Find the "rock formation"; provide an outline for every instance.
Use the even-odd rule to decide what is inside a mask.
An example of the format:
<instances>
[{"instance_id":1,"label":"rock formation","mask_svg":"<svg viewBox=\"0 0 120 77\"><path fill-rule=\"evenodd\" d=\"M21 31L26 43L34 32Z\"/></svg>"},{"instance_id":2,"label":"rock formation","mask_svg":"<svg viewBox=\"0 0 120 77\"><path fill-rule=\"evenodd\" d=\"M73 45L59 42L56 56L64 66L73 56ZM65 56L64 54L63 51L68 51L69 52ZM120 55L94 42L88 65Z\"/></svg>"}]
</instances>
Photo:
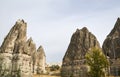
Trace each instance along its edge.
<instances>
[{"instance_id":1,"label":"rock formation","mask_svg":"<svg viewBox=\"0 0 120 77\"><path fill-rule=\"evenodd\" d=\"M34 59L33 57L34 61L33 59L34 62L32 63L34 63L33 68L34 68L33 73L36 74L41 74L46 73L45 66L46 62L46 58L44 50L42 46L41 45L33 55Z\"/></svg>"},{"instance_id":2,"label":"rock formation","mask_svg":"<svg viewBox=\"0 0 120 77\"><path fill-rule=\"evenodd\" d=\"M27 53L29 54L28 55L32 56L31 57L32 65L31 69L32 67L32 73L35 74L37 73L34 73L35 69L36 64L35 66L36 58L35 59L36 55L35 57L36 50L36 46L32 39L33 38L29 38L27 41L28 51L31 51Z\"/></svg>"},{"instance_id":3,"label":"rock formation","mask_svg":"<svg viewBox=\"0 0 120 77\"><path fill-rule=\"evenodd\" d=\"M7 73L12 74L8 76L14 77L18 77L20 76L25 77L29 77L27 76L31 77L31 69L30 65L31 66L30 64L31 56L29 56L27 52L31 52L27 50L27 46L26 41L27 39L26 34L27 24L23 21L25 20L18 20L14 26L13 28L12 26L12 28L4 40L4 41L1 46L0 56L2 68L3 70L1 71L7 72L2 75L1 73L2 77L3 77L7 75ZM27 64L28 66L25 65Z\"/></svg>"},{"instance_id":4,"label":"rock formation","mask_svg":"<svg viewBox=\"0 0 120 77\"><path fill-rule=\"evenodd\" d=\"M104 54L110 59L111 67L111 73L112 75L116 75L116 71L119 72L120 70L120 18L118 18L114 26L114 27L108 35L105 40L102 47ZM117 74L118 76L118 73ZM120 73L119 74L120 76Z\"/></svg>"},{"instance_id":5,"label":"rock formation","mask_svg":"<svg viewBox=\"0 0 120 77\"><path fill-rule=\"evenodd\" d=\"M32 77L32 74L34 73L32 73L34 69L34 64L36 60L34 60L35 55L33 54L36 52L36 48L35 44L32 39L33 38L31 38L27 40L26 32L27 30L27 26L26 22L23 21L25 20L18 20L12 28L4 40L0 48L0 77ZM40 54L39 56L41 56Z\"/></svg>"},{"instance_id":6,"label":"rock formation","mask_svg":"<svg viewBox=\"0 0 120 77\"><path fill-rule=\"evenodd\" d=\"M62 66L62 68L61 73L62 77L86 77L87 75L87 66L85 64L85 55L88 50L93 47L100 47L99 43L94 35L90 32L88 30L86 27L83 28L79 30L78 28L76 31L72 36L70 43L63 59Z\"/></svg>"},{"instance_id":7,"label":"rock formation","mask_svg":"<svg viewBox=\"0 0 120 77\"><path fill-rule=\"evenodd\" d=\"M27 27L26 23L22 20L23 21L18 20L14 26L10 31L4 40L4 42L2 44L1 48L1 52L10 53L10 54L13 53L15 44L17 44L21 42L25 42L26 38L27 40L26 35L26 27Z\"/></svg>"},{"instance_id":8,"label":"rock formation","mask_svg":"<svg viewBox=\"0 0 120 77\"><path fill-rule=\"evenodd\" d=\"M46 58L44 50L42 46L40 46L37 50L37 59L36 57L37 62L36 60L38 66L37 69L37 73L45 73L46 72L45 67L46 62Z\"/></svg>"},{"instance_id":9,"label":"rock formation","mask_svg":"<svg viewBox=\"0 0 120 77\"><path fill-rule=\"evenodd\" d=\"M33 38L29 38L26 43L28 47L28 51L29 51L31 52L27 52L27 54L33 56L33 53L36 52L36 46L32 39Z\"/></svg>"}]
</instances>

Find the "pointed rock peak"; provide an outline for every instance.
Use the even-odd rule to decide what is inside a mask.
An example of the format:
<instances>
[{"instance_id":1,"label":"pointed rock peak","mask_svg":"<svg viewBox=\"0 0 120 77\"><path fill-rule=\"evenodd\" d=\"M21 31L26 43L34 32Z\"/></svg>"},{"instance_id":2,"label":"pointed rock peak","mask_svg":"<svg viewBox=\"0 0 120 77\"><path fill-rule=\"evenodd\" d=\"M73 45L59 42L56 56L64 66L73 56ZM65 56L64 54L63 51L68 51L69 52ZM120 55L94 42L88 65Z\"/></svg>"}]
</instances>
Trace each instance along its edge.
<instances>
[{"instance_id":1,"label":"pointed rock peak","mask_svg":"<svg viewBox=\"0 0 120 77\"><path fill-rule=\"evenodd\" d=\"M41 44L39 48L43 48Z\"/></svg>"},{"instance_id":2,"label":"pointed rock peak","mask_svg":"<svg viewBox=\"0 0 120 77\"><path fill-rule=\"evenodd\" d=\"M120 33L119 34L120 28L120 18L118 18L114 26L114 28L113 28L108 36L116 35L115 36L117 35L115 34L119 35Z\"/></svg>"},{"instance_id":3,"label":"pointed rock peak","mask_svg":"<svg viewBox=\"0 0 120 77\"><path fill-rule=\"evenodd\" d=\"M120 58L120 18L118 18L115 24L113 29L111 31L109 35L108 33L108 35L104 41L102 47L103 51L105 54L106 55L110 57L110 59L115 59Z\"/></svg>"},{"instance_id":4,"label":"pointed rock peak","mask_svg":"<svg viewBox=\"0 0 120 77\"><path fill-rule=\"evenodd\" d=\"M77 28L75 33L77 33L81 31L84 32L88 32L90 31L86 28L88 27L82 27L84 28L80 29Z\"/></svg>"},{"instance_id":5,"label":"pointed rock peak","mask_svg":"<svg viewBox=\"0 0 120 77\"><path fill-rule=\"evenodd\" d=\"M44 50L42 46L40 46L37 50L37 52L41 53L40 54L45 56L45 54Z\"/></svg>"},{"instance_id":6,"label":"pointed rock peak","mask_svg":"<svg viewBox=\"0 0 120 77\"><path fill-rule=\"evenodd\" d=\"M120 21L120 18L118 17L117 21Z\"/></svg>"},{"instance_id":7,"label":"pointed rock peak","mask_svg":"<svg viewBox=\"0 0 120 77\"><path fill-rule=\"evenodd\" d=\"M120 27L120 18L118 18L115 24L115 27Z\"/></svg>"},{"instance_id":8,"label":"pointed rock peak","mask_svg":"<svg viewBox=\"0 0 120 77\"><path fill-rule=\"evenodd\" d=\"M79 33L80 32L80 28L79 30L77 27L76 32L75 32L72 34Z\"/></svg>"},{"instance_id":9,"label":"pointed rock peak","mask_svg":"<svg viewBox=\"0 0 120 77\"><path fill-rule=\"evenodd\" d=\"M88 31L87 27L84 27L80 30L87 32L85 31L89 32Z\"/></svg>"},{"instance_id":10,"label":"pointed rock peak","mask_svg":"<svg viewBox=\"0 0 120 77\"><path fill-rule=\"evenodd\" d=\"M32 40L33 42L32 37L30 37L27 42L32 42Z\"/></svg>"},{"instance_id":11,"label":"pointed rock peak","mask_svg":"<svg viewBox=\"0 0 120 77\"><path fill-rule=\"evenodd\" d=\"M11 52L15 49L14 48L16 45L17 44L24 42L26 42L27 37L26 34L27 30L27 26L25 22L23 21L25 20L20 20L16 21L16 22L14 26L13 26L5 38L1 46L2 47L2 51L6 52L6 53L8 52L13 53Z\"/></svg>"},{"instance_id":12,"label":"pointed rock peak","mask_svg":"<svg viewBox=\"0 0 120 77\"><path fill-rule=\"evenodd\" d=\"M80 31L79 27L78 29L77 27L76 31Z\"/></svg>"},{"instance_id":13,"label":"pointed rock peak","mask_svg":"<svg viewBox=\"0 0 120 77\"><path fill-rule=\"evenodd\" d=\"M31 47L36 50L36 45L32 39L31 36L27 41L27 45Z\"/></svg>"},{"instance_id":14,"label":"pointed rock peak","mask_svg":"<svg viewBox=\"0 0 120 77\"><path fill-rule=\"evenodd\" d=\"M44 50L42 46L40 46L37 51L38 51L38 52L42 50L43 52Z\"/></svg>"},{"instance_id":15,"label":"pointed rock peak","mask_svg":"<svg viewBox=\"0 0 120 77\"><path fill-rule=\"evenodd\" d=\"M66 52L63 59L61 73L70 73L73 75L77 75L75 76L78 77L80 76L72 71L74 70L76 71L80 71L80 70L85 63L85 56L86 54L91 48L96 47L100 48L100 47L99 43L96 38L92 33L90 33L86 27L81 28L83 29L77 29L75 33L72 35L70 43ZM62 76L63 77L67 77L67 74L66 75L62 74L61 74ZM86 69L85 65L84 68ZM80 68L77 67L80 66ZM86 77L88 76L83 76ZM69 68L70 67L72 68Z\"/></svg>"},{"instance_id":16,"label":"pointed rock peak","mask_svg":"<svg viewBox=\"0 0 120 77\"><path fill-rule=\"evenodd\" d=\"M19 19L15 22L18 23L26 23L23 19Z\"/></svg>"},{"instance_id":17,"label":"pointed rock peak","mask_svg":"<svg viewBox=\"0 0 120 77\"><path fill-rule=\"evenodd\" d=\"M21 30L19 29L23 30L26 30L27 26L27 24L23 19L19 20L21 19L18 19L15 24L14 27L16 29Z\"/></svg>"},{"instance_id":18,"label":"pointed rock peak","mask_svg":"<svg viewBox=\"0 0 120 77\"><path fill-rule=\"evenodd\" d=\"M77 58L79 55L83 55L80 57L81 59L84 58L85 55L89 48L96 47L100 48L99 42L98 42L96 37L94 36L96 35L94 35L88 31L89 30L85 27L81 28L83 29L77 29L77 31L72 35L71 40L65 55L66 57L66 55L69 56L70 59L72 60L74 56L71 56L74 55L76 55ZM73 54L71 55L69 54ZM77 53L79 54L76 54Z\"/></svg>"}]
</instances>

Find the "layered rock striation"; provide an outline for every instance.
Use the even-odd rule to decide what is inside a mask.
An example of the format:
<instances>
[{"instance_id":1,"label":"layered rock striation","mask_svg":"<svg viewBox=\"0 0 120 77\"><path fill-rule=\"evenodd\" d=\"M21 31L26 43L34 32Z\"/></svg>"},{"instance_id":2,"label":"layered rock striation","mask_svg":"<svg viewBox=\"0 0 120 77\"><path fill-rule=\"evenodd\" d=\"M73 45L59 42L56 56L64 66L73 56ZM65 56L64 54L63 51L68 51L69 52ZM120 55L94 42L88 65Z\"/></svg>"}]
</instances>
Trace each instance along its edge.
<instances>
[{"instance_id":1,"label":"layered rock striation","mask_svg":"<svg viewBox=\"0 0 120 77\"><path fill-rule=\"evenodd\" d=\"M61 73L62 77L87 77L87 66L85 64L85 55L90 48L95 47L99 47L100 49L100 47L99 43L94 35L90 32L89 33L88 29L85 27L81 29L77 29L75 33L73 33L70 43L63 59L62 66L62 68Z\"/></svg>"}]
</instances>

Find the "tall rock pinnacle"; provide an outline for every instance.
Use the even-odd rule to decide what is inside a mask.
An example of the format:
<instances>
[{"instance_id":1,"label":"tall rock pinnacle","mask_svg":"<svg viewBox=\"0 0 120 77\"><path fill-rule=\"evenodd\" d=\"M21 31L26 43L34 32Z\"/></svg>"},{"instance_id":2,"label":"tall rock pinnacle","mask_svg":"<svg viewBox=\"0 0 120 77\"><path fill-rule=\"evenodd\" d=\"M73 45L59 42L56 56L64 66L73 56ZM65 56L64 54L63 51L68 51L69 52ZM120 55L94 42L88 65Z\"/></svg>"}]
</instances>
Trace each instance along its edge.
<instances>
[{"instance_id":1,"label":"tall rock pinnacle","mask_svg":"<svg viewBox=\"0 0 120 77\"><path fill-rule=\"evenodd\" d=\"M89 48L96 47L100 47L100 46L95 36L90 32L88 30L86 27L83 28L79 30L78 28L76 31L72 36L71 41L69 45L65 55L63 59L64 61L66 56L68 59L69 57L70 61L73 59L78 59L79 56L79 59L83 59L84 58L86 53L89 49Z\"/></svg>"},{"instance_id":2,"label":"tall rock pinnacle","mask_svg":"<svg viewBox=\"0 0 120 77\"><path fill-rule=\"evenodd\" d=\"M36 45L33 41L31 37L27 40L27 42L26 43L28 48L28 52L26 52L26 54L31 55L33 55L34 52L36 52ZM29 51L30 51L30 52L29 53Z\"/></svg>"},{"instance_id":3,"label":"tall rock pinnacle","mask_svg":"<svg viewBox=\"0 0 120 77\"><path fill-rule=\"evenodd\" d=\"M87 74L85 74L87 71L87 69L85 65L84 67L85 61L85 55L90 48L95 47L99 47L100 49L100 47L99 43L94 35L90 32L88 30L86 27L81 28L83 29L77 29L75 33L73 33L70 43L63 59L62 69L61 73L62 71L62 77L71 77L71 76L75 77L79 77L79 74L81 73L77 74L74 72L77 71L79 72L81 70L85 71L84 72L84 75L83 73L82 77L86 77Z\"/></svg>"},{"instance_id":4,"label":"tall rock pinnacle","mask_svg":"<svg viewBox=\"0 0 120 77\"><path fill-rule=\"evenodd\" d=\"M36 57L35 53L37 53L36 48L36 46L32 39L33 38L31 38L27 40L27 33L26 35L27 30L27 26L26 22L23 21L25 20L18 20L13 27L12 27L10 31L4 40L0 48L0 69L1 67L0 71L4 71L2 72L0 72L0 77L32 77L32 76L34 72L34 67L39 66L34 64L37 62L38 59L39 61L42 60L43 59L44 61L44 67L42 66L40 66L40 68L44 68L44 69L40 69L43 71L45 70L45 63L46 59L45 61L43 58L40 59L39 57L44 57L43 56L41 53L42 53L43 48L39 50L41 51L40 52L39 56ZM46 54L44 53L43 53L44 55ZM38 62L41 63L43 62Z\"/></svg>"},{"instance_id":5,"label":"tall rock pinnacle","mask_svg":"<svg viewBox=\"0 0 120 77\"><path fill-rule=\"evenodd\" d=\"M25 42L27 38L26 35L26 31L27 27L26 22L23 21L25 20L18 20L14 26L13 28L12 26L12 28L4 40L4 42L2 44L1 48L1 52L12 53L13 53L14 47L15 47L15 43L23 42L24 41Z\"/></svg>"},{"instance_id":6,"label":"tall rock pinnacle","mask_svg":"<svg viewBox=\"0 0 120 77\"><path fill-rule=\"evenodd\" d=\"M120 34L120 18L117 19L116 23L115 23L114 27L108 36L113 36L114 38L115 34L117 34L117 31ZM118 35L117 35L118 36ZM119 36L120 36L120 35Z\"/></svg>"},{"instance_id":7,"label":"tall rock pinnacle","mask_svg":"<svg viewBox=\"0 0 120 77\"><path fill-rule=\"evenodd\" d=\"M119 74L120 68L120 18L118 18L114 26L114 27L108 35L104 41L103 44L102 48L105 55L109 58L110 64L110 74L113 76L120 76L120 72Z\"/></svg>"},{"instance_id":8,"label":"tall rock pinnacle","mask_svg":"<svg viewBox=\"0 0 120 77\"><path fill-rule=\"evenodd\" d=\"M44 50L42 46L40 46L37 50L37 59L38 69L39 67L38 73L45 73L46 72L45 68L46 60L46 56ZM41 70L42 70L42 71L41 72Z\"/></svg>"},{"instance_id":9,"label":"tall rock pinnacle","mask_svg":"<svg viewBox=\"0 0 120 77\"><path fill-rule=\"evenodd\" d=\"M120 58L120 50L119 52L120 48L120 18L118 18L115 24L113 29L111 31L109 35L108 33L108 35L104 42L102 47L103 51L105 54L106 55L110 57L111 59Z\"/></svg>"}]
</instances>

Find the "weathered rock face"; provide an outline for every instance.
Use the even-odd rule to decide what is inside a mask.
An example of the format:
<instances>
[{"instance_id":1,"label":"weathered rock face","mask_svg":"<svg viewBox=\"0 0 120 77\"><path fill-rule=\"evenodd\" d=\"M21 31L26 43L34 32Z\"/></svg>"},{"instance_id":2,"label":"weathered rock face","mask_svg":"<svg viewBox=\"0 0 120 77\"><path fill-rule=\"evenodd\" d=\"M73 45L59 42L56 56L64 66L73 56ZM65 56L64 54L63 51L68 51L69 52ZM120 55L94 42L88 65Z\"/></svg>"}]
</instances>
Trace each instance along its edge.
<instances>
[{"instance_id":1,"label":"weathered rock face","mask_svg":"<svg viewBox=\"0 0 120 77\"><path fill-rule=\"evenodd\" d=\"M85 55L88 50L93 47L100 47L99 43L94 35L90 32L88 30L86 27L83 28L79 30L78 28L76 31L72 36L71 41L69 45L67 50L63 59L62 65L62 69L61 73L62 77L72 77L70 76L77 77L85 77L87 76L86 71L87 73L87 67L85 65Z\"/></svg>"},{"instance_id":2,"label":"weathered rock face","mask_svg":"<svg viewBox=\"0 0 120 77\"><path fill-rule=\"evenodd\" d=\"M38 71L35 71L39 74L40 73L45 73L46 72L45 67L46 62L46 58L44 50L42 46L41 46L37 49L36 56L37 56L36 59L37 69L36 70Z\"/></svg>"},{"instance_id":3,"label":"weathered rock face","mask_svg":"<svg viewBox=\"0 0 120 77\"><path fill-rule=\"evenodd\" d=\"M26 30L27 24L23 21L25 20L18 20L14 26L10 31L4 40L4 42L2 44L1 48L1 52L9 53L13 53L15 45L16 43L16 45L21 42L25 42L27 38L26 37Z\"/></svg>"},{"instance_id":4,"label":"weathered rock face","mask_svg":"<svg viewBox=\"0 0 120 77\"><path fill-rule=\"evenodd\" d=\"M33 53L33 59L32 57L33 61L33 73L36 74L41 74L46 73L45 66L46 62L46 58L44 50L42 46L40 46L37 50L37 51Z\"/></svg>"},{"instance_id":5,"label":"weathered rock face","mask_svg":"<svg viewBox=\"0 0 120 77\"><path fill-rule=\"evenodd\" d=\"M31 56L32 60L31 58L32 62L32 73L35 74L37 74L35 72L35 68L36 64L35 66L36 58L35 54L36 52L36 46L32 39L33 38L29 38L27 41L28 51L31 51L27 53L27 54Z\"/></svg>"},{"instance_id":6,"label":"weathered rock face","mask_svg":"<svg viewBox=\"0 0 120 77\"><path fill-rule=\"evenodd\" d=\"M36 51L36 46L32 39L33 38L29 38L27 41L28 50L27 54L33 56L33 53L37 52ZM29 53L29 51L30 51L30 52Z\"/></svg>"},{"instance_id":7,"label":"weathered rock face","mask_svg":"<svg viewBox=\"0 0 120 77\"><path fill-rule=\"evenodd\" d=\"M111 65L111 73L112 75L116 75L117 72L117 76L119 71L120 71L120 65L119 67L120 63L120 18L118 18L116 22L114 27L108 35L105 40L102 47L104 54L109 57ZM119 74L120 76L120 73Z\"/></svg>"},{"instance_id":8,"label":"weathered rock face","mask_svg":"<svg viewBox=\"0 0 120 77\"><path fill-rule=\"evenodd\" d=\"M9 77L30 77L32 76L31 67L32 67L31 62L32 62L31 57L28 53L30 53L29 49L28 51L28 46L26 42L27 39L26 34L27 24L23 21L25 20L18 20L14 26L13 28L12 26L12 28L4 40L4 41L1 46L1 50L0 53L1 51L0 55L1 59L2 71L6 72L1 76L3 77L7 75L8 75L7 72L8 74L9 72Z\"/></svg>"},{"instance_id":9,"label":"weathered rock face","mask_svg":"<svg viewBox=\"0 0 120 77\"><path fill-rule=\"evenodd\" d=\"M31 77L33 73L34 65L34 54L36 51L36 46L32 39L33 38L29 38L24 44L25 45L21 45L19 46L23 46L26 48L21 51L24 51L23 54L17 56L21 58L17 60L19 61L17 62L20 62L20 65L22 61L22 67L19 69L21 70L26 73L21 74L22 77L24 76L25 77L29 77L27 76ZM14 62L15 62L15 61L14 60Z\"/></svg>"},{"instance_id":10,"label":"weathered rock face","mask_svg":"<svg viewBox=\"0 0 120 77\"><path fill-rule=\"evenodd\" d=\"M13 64L12 69L12 76L10 77L32 77L32 65L31 56L24 54L15 54L13 55L12 66Z\"/></svg>"},{"instance_id":11,"label":"weathered rock face","mask_svg":"<svg viewBox=\"0 0 120 77\"><path fill-rule=\"evenodd\" d=\"M18 20L14 26L10 31L4 40L4 41L1 46L0 49L1 47L0 52L0 68L1 74L0 72L0 77L6 77L8 74L8 77L32 77L32 61L31 52L34 52L29 49L32 49L29 43L25 41L27 40L26 33L27 24L23 21L25 20Z\"/></svg>"},{"instance_id":12,"label":"weathered rock face","mask_svg":"<svg viewBox=\"0 0 120 77\"><path fill-rule=\"evenodd\" d=\"M103 52L108 56L111 58L109 59L113 59L120 58L120 19L118 18L114 27L110 33L105 40L102 47L103 48Z\"/></svg>"}]
</instances>

